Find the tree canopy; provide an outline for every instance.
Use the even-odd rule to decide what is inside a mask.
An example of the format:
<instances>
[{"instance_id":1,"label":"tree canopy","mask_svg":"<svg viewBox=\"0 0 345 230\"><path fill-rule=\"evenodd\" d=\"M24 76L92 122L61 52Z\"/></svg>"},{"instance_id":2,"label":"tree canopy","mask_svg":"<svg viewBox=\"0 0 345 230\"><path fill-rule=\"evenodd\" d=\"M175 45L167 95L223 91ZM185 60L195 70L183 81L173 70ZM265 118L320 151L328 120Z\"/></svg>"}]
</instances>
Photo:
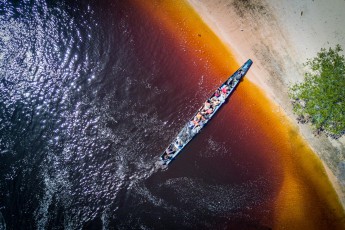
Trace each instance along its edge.
<instances>
[{"instance_id":1,"label":"tree canopy","mask_svg":"<svg viewBox=\"0 0 345 230\"><path fill-rule=\"evenodd\" d=\"M309 59L305 64L308 70L305 74L303 82L295 84L290 87L289 95L292 100L294 112L298 115L300 120L307 122L311 122L318 132L325 131L326 133L335 137L339 137L345 133L345 61L344 56L339 53L342 51L341 45L337 45L334 49L330 48L327 50L323 48L314 59Z\"/></svg>"}]
</instances>

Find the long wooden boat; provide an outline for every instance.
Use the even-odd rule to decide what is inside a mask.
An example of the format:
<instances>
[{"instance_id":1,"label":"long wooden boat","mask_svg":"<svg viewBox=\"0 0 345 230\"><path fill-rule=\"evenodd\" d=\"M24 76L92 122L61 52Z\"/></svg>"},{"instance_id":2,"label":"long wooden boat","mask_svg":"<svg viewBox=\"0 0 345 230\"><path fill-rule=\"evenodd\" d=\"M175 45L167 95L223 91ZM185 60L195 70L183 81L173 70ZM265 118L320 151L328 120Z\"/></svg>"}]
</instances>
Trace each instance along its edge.
<instances>
[{"instance_id":1,"label":"long wooden boat","mask_svg":"<svg viewBox=\"0 0 345 230\"><path fill-rule=\"evenodd\" d=\"M242 67L241 67L222 84L203 105L191 119L187 123L172 142L165 150L160 157L161 164L166 165L170 164L178 155L183 149L201 130L211 119L225 102L236 88L251 66L253 62L250 59L244 63Z\"/></svg>"}]
</instances>

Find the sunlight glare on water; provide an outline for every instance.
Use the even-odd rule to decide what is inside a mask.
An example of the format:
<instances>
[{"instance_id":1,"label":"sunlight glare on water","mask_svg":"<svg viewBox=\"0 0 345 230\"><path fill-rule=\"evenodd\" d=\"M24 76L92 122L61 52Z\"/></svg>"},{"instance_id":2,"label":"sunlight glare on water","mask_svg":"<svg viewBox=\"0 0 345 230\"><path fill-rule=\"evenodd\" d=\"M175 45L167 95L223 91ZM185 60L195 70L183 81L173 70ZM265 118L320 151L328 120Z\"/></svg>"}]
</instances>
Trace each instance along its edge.
<instances>
[{"instance_id":1,"label":"sunlight glare on water","mask_svg":"<svg viewBox=\"0 0 345 230\"><path fill-rule=\"evenodd\" d=\"M140 66L135 59L133 44L127 42L133 38L126 18L130 12L116 12L107 11L103 19L99 9L86 4L66 4L62 2L35 1L18 3L4 2L0 3L5 14L0 14L1 52L1 82L0 124L1 144L1 188L1 197L7 196L6 202L1 204L1 209L8 226L20 226L25 223L33 224L39 228L50 227L49 219L56 218L63 212L67 228L78 228L104 211L116 208L116 200L119 192L139 180L148 177L153 171L152 162L155 155L139 154L152 146L147 137L158 135L157 131L163 124L139 97L133 97L145 78L130 78ZM11 208L13 199L21 200L21 206L15 209ZM140 91L144 99L152 93L146 89ZM21 220L9 220L10 215L22 215ZM108 16L114 17L111 21L105 21Z\"/></svg>"}]
</instances>

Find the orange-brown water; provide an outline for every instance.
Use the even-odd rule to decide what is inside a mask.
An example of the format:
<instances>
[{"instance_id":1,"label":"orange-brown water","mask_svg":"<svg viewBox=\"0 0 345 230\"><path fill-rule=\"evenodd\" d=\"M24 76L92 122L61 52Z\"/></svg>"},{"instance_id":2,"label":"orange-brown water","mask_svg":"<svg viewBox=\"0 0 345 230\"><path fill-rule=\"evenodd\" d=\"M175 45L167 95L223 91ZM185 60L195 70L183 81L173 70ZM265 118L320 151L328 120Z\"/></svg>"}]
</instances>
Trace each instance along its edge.
<instances>
[{"instance_id":1,"label":"orange-brown water","mask_svg":"<svg viewBox=\"0 0 345 230\"><path fill-rule=\"evenodd\" d=\"M243 155L243 162L258 162L260 171L267 171L271 182L271 204L266 205L272 209L267 215L260 214L261 224L277 229L345 229L344 211L320 161L300 135L297 130L275 104L269 101L264 92L248 80L244 80L231 99L231 106L224 106L222 113L230 118L227 123L223 125L227 131L242 129L245 125L247 130L252 130L248 135L244 135L247 145L241 148L247 148L251 155ZM205 77L205 81L211 84L210 89L213 89L217 82L222 81L239 66L231 52L205 24L190 6L184 1L135 1L134 6L146 13L147 20L151 20L154 26L166 32L174 46L185 48L185 52L181 54L181 61L187 62L191 71L196 72ZM189 57L195 57L192 63L188 63ZM239 121L236 125L231 121ZM203 67L196 70L196 66Z\"/></svg>"}]
</instances>

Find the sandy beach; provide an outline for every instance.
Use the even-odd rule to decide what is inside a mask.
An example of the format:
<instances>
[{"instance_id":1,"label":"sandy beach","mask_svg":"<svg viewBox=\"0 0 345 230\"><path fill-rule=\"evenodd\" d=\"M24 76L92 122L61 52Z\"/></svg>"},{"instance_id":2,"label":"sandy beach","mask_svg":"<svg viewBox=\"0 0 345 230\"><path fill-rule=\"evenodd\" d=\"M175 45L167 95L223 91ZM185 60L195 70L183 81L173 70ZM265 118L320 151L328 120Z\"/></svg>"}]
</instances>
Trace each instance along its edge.
<instances>
[{"instance_id":1,"label":"sandy beach","mask_svg":"<svg viewBox=\"0 0 345 230\"><path fill-rule=\"evenodd\" d=\"M292 107L288 95L288 86L303 79L303 74L305 70L303 64L310 58L314 57L321 48L335 47L338 43L345 49L345 28L343 24L345 20L345 0L335 0L331 2L318 0L310 0L294 1L284 0L280 1L268 0L261 1L257 0L236 1L232 0L209 1L205 0L188 0L200 16L221 39L224 43L235 55L238 63L242 63L250 57L255 63L248 78L262 89L271 100L276 103L298 129L303 137L322 161L329 178L334 186L344 207L345 203L345 136L336 140L323 135L315 136L310 125L298 123L292 111Z\"/></svg>"}]
</instances>

